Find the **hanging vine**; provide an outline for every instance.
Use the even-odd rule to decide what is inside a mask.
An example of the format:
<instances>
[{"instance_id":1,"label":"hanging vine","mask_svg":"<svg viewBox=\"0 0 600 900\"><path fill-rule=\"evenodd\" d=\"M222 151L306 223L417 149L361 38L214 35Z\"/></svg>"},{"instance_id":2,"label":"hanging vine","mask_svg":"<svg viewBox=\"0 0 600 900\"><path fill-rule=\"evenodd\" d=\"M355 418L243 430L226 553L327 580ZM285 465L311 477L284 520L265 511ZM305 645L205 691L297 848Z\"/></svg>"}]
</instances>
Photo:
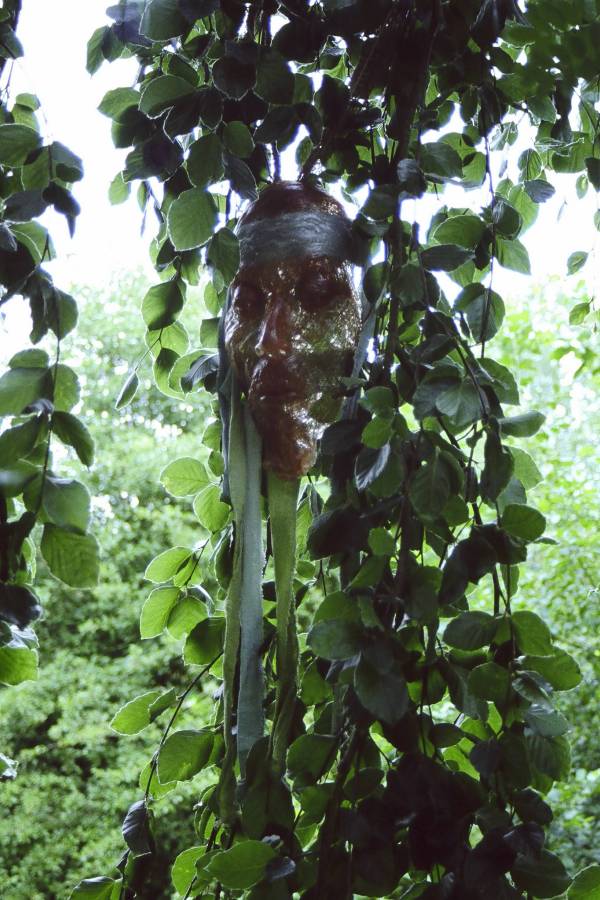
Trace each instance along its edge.
<instances>
[{"instance_id":1,"label":"hanging vine","mask_svg":"<svg viewBox=\"0 0 600 900\"><path fill-rule=\"evenodd\" d=\"M550 897L567 891L573 878L544 842L552 811L543 795L569 772L568 723L555 705L555 693L577 687L581 673L534 609L525 609L518 595L518 574L531 546L544 541L546 521L527 498L542 476L520 441L543 427L542 413L520 409L516 377L488 353L504 317L504 302L491 283L496 265L529 274L528 251L519 239L552 194L551 172L579 174L580 189L600 189L596 64L600 11L596 3L392 0L242 3L235 0L154 0L114 5L89 43L88 70L124 55L136 55L140 69L134 85L110 91L99 108L112 119L116 146L132 148L111 190L118 199L138 181L141 202L153 205L159 224L151 252L161 279L141 302L159 388L174 396L217 390L219 319L241 260L237 225L241 205L281 176L320 184L354 205L353 254L362 269L363 345L359 369L344 382L345 414L322 435L319 459L298 494L294 596L298 626L298 692L286 699L287 727L277 733L286 660L274 651L282 620L281 586L285 579L272 555L283 532L270 489L262 526L269 539L263 579L265 715L277 759L266 735L253 743L240 771L235 765L234 691L238 632L225 627L226 596L235 596L242 523L221 486L227 444L218 415L205 427L203 458L175 460L163 470L162 483L173 496L191 497L203 533L199 547L168 549L149 564L145 577L156 585L141 613L141 638L157 636L176 618L186 664L202 667L188 690L219 684L215 721L172 731L187 695L146 693L119 711L113 725L128 734L175 708L149 770L145 798L130 809L122 829L128 848L114 875L81 882L72 896L141 897L152 851L152 814L163 787L203 774L193 844L174 861L172 879L179 896L480 898ZM205 316L194 348L179 320L188 285L202 284ZM441 205L446 186L461 189L459 206ZM505 153L507 166L497 175L496 153ZM526 124L531 147L518 141Z\"/></svg>"}]
</instances>

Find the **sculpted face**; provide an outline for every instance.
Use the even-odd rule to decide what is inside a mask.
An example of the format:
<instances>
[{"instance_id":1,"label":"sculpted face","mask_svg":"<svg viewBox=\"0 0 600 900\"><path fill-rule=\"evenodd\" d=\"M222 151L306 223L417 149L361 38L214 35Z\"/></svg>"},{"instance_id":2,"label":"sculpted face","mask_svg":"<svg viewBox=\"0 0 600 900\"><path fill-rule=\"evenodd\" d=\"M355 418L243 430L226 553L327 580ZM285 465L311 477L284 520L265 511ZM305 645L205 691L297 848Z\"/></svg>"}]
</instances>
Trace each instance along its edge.
<instances>
[{"instance_id":1,"label":"sculpted face","mask_svg":"<svg viewBox=\"0 0 600 900\"><path fill-rule=\"evenodd\" d=\"M348 222L340 205L322 192L300 184L278 183L266 189L243 217L238 228L241 251L241 266L232 284L225 322L225 346L263 441L263 464L281 477L290 479L306 474L315 461L317 442L326 426L337 418L342 400L341 377L350 374L360 326L360 305L352 284L348 262Z\"/></svg>"}]
</instances>

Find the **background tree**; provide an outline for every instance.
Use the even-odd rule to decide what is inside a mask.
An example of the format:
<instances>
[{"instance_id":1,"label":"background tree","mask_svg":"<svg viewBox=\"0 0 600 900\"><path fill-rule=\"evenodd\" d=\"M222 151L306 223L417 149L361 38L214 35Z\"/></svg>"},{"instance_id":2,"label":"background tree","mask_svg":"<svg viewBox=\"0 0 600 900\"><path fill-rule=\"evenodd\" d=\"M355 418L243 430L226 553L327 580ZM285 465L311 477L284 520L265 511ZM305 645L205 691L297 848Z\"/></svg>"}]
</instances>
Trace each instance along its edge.
<instances>
[{"instance_id":1,"label":"background tree","mask_svg":"<svg viewBox=\"0 0 600 900\"><path fill-rule=\"evenodd\" d=\"M138 299L147 286L142 276L122 274L99 292L78 285L74 290L85 310L69 356L87 395L81 420L95 440L98 462L85 481L93 496L92 519L102 547L99 582L93 589L69 589L54 580L41 557L36 582L46 612L37 629L40 637L40 679L0 696L0 721L7 749L19 761L20 778L3 787L4 824L0 828L0 879L6 900L60 897L92 866L101 866L119 838L122 809L135 799L137 774L151 753L156 727L133 742L119 741L109 722L134 691L145 691L149 685L178 687L185 678L178 645L168 641L139 644L139 616L146 590L141 574L158 546L194 539L198 526L193 517L167 498L157 480L164 463L165 445L188 453L197 443L186 421L190 408L162 397L153 387L149 360L141 369L139 393L130 408L114 413L123 369L139 347ZM187 815L194 793L183 784L181 791L165 796L162 806L166 819L161 841L164 855L152 878L152 897L171 897L169 858L185 847L192 828ZM190 708L190 717L207 716L211 700L198 696ZM64 462L65 476L77 466Z\"/></svg>"}]
</instances>

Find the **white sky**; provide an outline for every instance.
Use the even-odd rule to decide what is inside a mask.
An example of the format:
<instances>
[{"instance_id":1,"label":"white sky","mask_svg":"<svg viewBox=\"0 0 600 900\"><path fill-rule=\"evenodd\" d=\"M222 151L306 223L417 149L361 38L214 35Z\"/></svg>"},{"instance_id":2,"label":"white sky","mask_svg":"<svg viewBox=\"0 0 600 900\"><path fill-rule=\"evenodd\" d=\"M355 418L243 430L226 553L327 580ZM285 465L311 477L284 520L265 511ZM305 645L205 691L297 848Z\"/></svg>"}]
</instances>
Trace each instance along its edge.
<instances>
[{"instance_id":1,"label":"white sky","mask_svg":"<svg viewBox=\"0 0 600 900\"><path fill-rule=\"evenodd\" d=\"M107 198L108 185L121 167L126 151L116 151L112 145L109 120L96 111L105 92L112 88L133 83L137 66L134 60L105 63L94 77L89 76L85 69L86 43L92 32L106 21L106 0L25 0L18 31L25 50L25 59L17 61L11 83L11 92L26 91L34 93L40 98L47 128L46 137L61 141L83 158L86 178L73 191L82 206L74 241L69 239L64 219L60 217L49 225L60 258L50 267L57 283L63 287L73 283L100 284L108 281L112 273L141 266L151 271L147 250L150 235L140 236L141 217L134 195L126 204L112 207ZM541 207L538 223L523 237L531 256L534 280L543 282L550 274L564 276L566 290L575 280L566 278L566 259L575 250L592 251L599 238L591 220L599 198L590 190L583 202L576 199L573 189L573 178L552 176L557 192L555 197ZM529 280L497 267L494 282L496 289L507 298L522 296ZM592 292L598 285L598 257L590 260L579 277L584 277ZM477 208L480 200L474 191L459 202Z\"/></svg>"}]
</instances>

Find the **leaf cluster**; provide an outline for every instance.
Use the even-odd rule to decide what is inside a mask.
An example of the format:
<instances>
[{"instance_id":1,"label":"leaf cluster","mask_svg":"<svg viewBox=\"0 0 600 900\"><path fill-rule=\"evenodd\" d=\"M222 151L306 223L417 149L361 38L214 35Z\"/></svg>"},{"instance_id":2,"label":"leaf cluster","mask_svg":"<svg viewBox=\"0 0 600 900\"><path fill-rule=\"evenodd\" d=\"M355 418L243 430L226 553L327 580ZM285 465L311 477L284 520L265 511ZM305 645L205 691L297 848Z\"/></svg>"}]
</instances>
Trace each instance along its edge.
<instances>
[{"instance_id":1,"label":"leaf cluster","mask_svg":"<svg viewBox=\"0 0 600 900\"><path fill-rule=\"evenodd\" d=\"M373 329L369 359L353 383L355 412L325 432L320 460L300 500L297 605L309 622L301 650L301 678L285 780L273 773L265 741L252 748L235 826L221 819L217 788L204 793L196 820L197 843L174 862L173 881L182 897L223 890L247 897L408 896L429 898L550 897L567 891L572 880L561 860L545 847L545 832L553 813L542 796L569 773L568 723L555 704L555 693L573 689L581 678L577 663L555 641L538 611L514 608L520 568L532 545L544 541L546 519L527 498L542 477L532 457L518 444L544 425L540 412L519 409L519 389L511 370L487 351L504 323L505 303L493 286L496 265L529 275L529 257L520 238L553 193L552 173L579 175L579 192L598 187L597 73L589 61L600 23L597 3L513 2L344 2L255 4L154 0L111 7L112 24L97 30L89 45L88 69L126 54L140 60L139 80L104 97L100 110L112 119L115 144L130 151L112 188L117 199L137 180L142 204L152 204L160 224L152 255L161 278L141 304L150 343L157 334L156 380L163 391L213 390L217 318L240 260L235 229L239 204L280 174L282 152L294 157L299 176L336 188L358 208L351 228ZM232 539L227 507L199 461L188 457L166 466L163 483L174 494L196 494L195 511L210 535L202 549L177 546L152 561L145 576L156 584L141 617L145 636L168 630L185 641L184 661L219 676L223 600L231 573ZM187 779L223 761L218 724L191 732L167 729L151 768L144 801L127 818L128 855L113 880L80 883L73 895L117 896L125 887L138 894L152 846L152 801L171 777ZM190 353L178 327L187 285L197 285L201 264L209 270L200 347ZM450 186L479 190L483 202L440 206L425 229L407 211L414 201ZM265 668L269 689L278 677L273 658L273 589L265 583ZM128 729L151 718L164 697L151 694L119 714ZM219 424L204 433L214 475L220 475ZM511 160L496 182L492 158L500 151ZM526 121L533 147L519 152L519 127ZM210 577L218 584L211 609L204 583ZM573 273L586 262L582 254L568 264ZM272 691L267 694L267 719L273 718Z\"/></svg>"}]
</instances>

